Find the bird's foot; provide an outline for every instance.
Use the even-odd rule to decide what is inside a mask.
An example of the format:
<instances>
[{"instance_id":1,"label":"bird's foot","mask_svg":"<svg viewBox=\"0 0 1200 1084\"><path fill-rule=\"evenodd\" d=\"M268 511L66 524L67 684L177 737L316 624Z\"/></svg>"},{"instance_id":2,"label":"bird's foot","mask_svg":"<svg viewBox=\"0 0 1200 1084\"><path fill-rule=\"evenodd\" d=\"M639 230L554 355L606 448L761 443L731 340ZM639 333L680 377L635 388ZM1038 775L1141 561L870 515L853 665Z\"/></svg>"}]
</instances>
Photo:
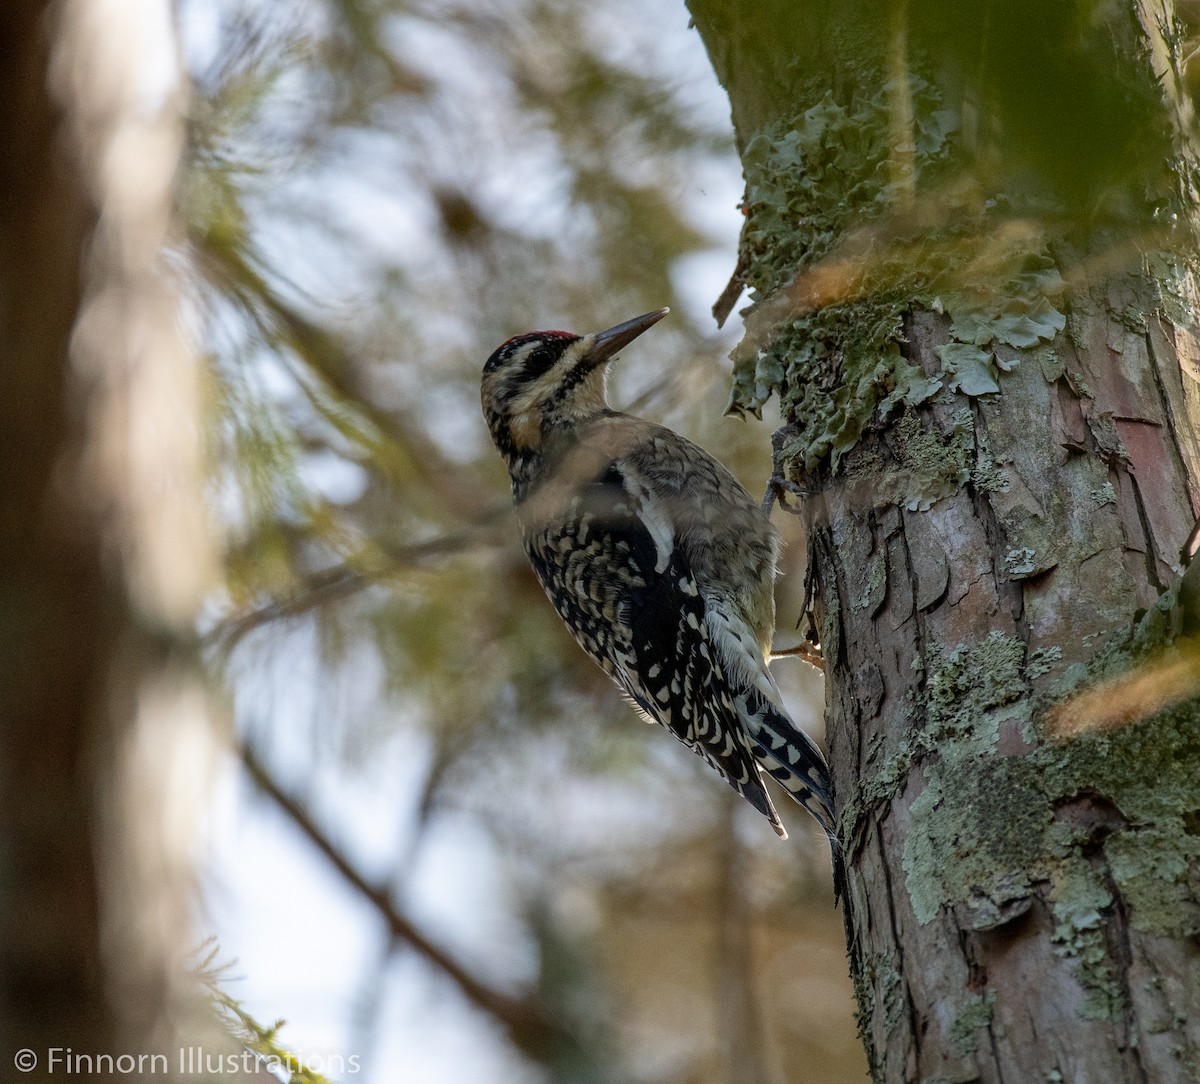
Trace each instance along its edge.
<instances>
[{"instance_id":1,"label":"bird's foot","mask_svg":"<svg viewBox=\"0 0 1200 1084\"><path fill-rule=\"evenodd\" d=\"M789 498L801 500L809 496L809 491L785 478L778 476L774 476L768 481L762 504L763 511L769 515L776 502L782 510L794 515L800 515L802 511L800 507L795 507L789 503Z\"/></svg>"},{"instance_id":2,"label":"bird's foot","mask_svg":"<svg viewBox=\"0 0 1200 1084\"><path fill-rule=\"evenodd\" d=\"M801 508L789 505L789 498L794 498L798 501L808 497L809 493L804 487L787 478L784 465L784 451L787 443L800 435L800 429L793 424L787 424L776 430L772 435L772 473L767 485L762 507L768 515L776 502L783 510L796 515L801 514Z\"/></svg>"},{"instance_id":3,"label":"bird's foot","mask_svg":"<svg viewBox=\"0 0 1200 1084\"><path fill-rule=\"evenodd\" d=\"M818 669L824 671L824 659L822 650L819 644L804 641L792 647L771 652L771 658L775 659L787 657L798 657Z\"/></svg>"}]
</instances>

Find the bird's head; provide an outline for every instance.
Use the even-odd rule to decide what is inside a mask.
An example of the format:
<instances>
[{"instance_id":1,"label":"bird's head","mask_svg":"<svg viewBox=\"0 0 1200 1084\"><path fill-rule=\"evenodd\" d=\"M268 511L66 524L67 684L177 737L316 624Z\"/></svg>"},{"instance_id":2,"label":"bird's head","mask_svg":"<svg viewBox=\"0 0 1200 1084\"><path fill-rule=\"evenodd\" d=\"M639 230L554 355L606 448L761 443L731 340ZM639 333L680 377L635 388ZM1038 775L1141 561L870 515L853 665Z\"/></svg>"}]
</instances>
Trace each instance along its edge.
<instances>
[{"instance_id":1,"label":"bird's head","mask_svg":"<svg viewBox=\"0 0 1200 1084\"><path fill-rule=\"evenodd\" d=\"M566 431L607 408L605 389L607 363L617 352L670 312L665 308L637 317L603 331L582 336L560 331L539 331L516 336L500 346L487 361L483 371L481 395L483 411L493 439L511 469L524 457L538 453L546 439L557 431Z\"/></svg>"}]
</instances>

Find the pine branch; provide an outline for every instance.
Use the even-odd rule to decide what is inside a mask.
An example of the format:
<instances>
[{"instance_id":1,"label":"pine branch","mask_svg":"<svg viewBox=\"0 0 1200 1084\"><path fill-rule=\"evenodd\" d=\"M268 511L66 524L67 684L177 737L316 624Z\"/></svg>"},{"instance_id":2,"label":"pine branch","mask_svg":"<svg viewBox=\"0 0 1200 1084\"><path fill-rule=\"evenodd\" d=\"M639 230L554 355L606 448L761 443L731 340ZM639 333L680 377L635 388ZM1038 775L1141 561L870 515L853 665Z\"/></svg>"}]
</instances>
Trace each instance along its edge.
<instances>
[{"instance_id":1,"label":"pine branch","mask_svg":"<svg viewBox=\"0 0 1200 1084\"><path fill-rule=\"evenodd\" d=\"M209 952L196 971L197 977L208 992L210 1001L222 1026L228 1034L254 1056L258 1066L267 1071L282 1071L288 1073L288 1084L330 1084L328 1078L309 1067L280 1042L279 1033L285 1021L279 1020L269 1027L262 1024L245 1009L242 1003L228 994L222 983L229 965L216 965L218 948L213 942Z\"/></svg>"},{"instance_id":2,"label":"pine branch","mask_svg":"<svg viewBox=\"0 0 1200 1084\"><path fill-rule=\"evenodd\" d=\"M491 513L481 518L472 529L451 533L411 545L391 547L374 567L355 567L344 563L314 572L302 580L290 595L272 600L252 610L229 618L216 625L205 637L206 642L228 653L249 633L266 624L304 614L322 605L343 599L428 559L456 554L487 540L486 530L501 519L501 513Z\"/></svg>"}]
</instances>

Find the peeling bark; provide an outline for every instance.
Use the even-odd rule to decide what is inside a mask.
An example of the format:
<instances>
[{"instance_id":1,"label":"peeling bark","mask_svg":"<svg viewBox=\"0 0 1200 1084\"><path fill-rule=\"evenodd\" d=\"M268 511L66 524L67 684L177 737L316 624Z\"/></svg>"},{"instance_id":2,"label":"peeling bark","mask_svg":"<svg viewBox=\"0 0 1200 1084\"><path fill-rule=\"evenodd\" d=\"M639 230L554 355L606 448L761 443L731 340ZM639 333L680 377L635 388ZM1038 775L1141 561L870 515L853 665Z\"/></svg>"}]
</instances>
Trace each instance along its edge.
<instances>
[{"instance_id":1,"label":"peeling bark","mask_svg":"<svg viewBox=\"0 0 1200 1084\"><path fill-rule=\"evenodd\" d=\"M1184 834L1158 858L1192 867L1174 937L1137 928L1140 915L1111 873L1111 849L1139 846L1140 819L1122 814L1125 792L1148 784L1133 764L1129 779L1118 762L1102 775L1070 766L1072 748L1048 744L1038 726L1039 711L1072 666L1083 665L1178 575L1179 550L1194 518L1197 475L1169 434L1189 418L1172 413L1167 392L1131 399L1129 373L1157 392L1146 336L1094 319L1127 364L1114 371L1110 351L1069 350L1068 376L1048 381L1036 363L1015 366L995 400L971 404L976 438L1005 476L1005 489L986 491L972 485L920 512L826 496L810 510L818 557L819 605L828 660L830 752L846 828L854 936L852 964L860 981L868 1042L879 1079L1046 1080L1194 1080L1200 1048L1200 955L1195 942L1195 835ZM925 312L913 316L906 330L912 359L933 372L945 320ZM966 404L962 396L919 411L924 429L948 441ZM1110 758L1135 757L1158 736L1134 731L1104 751ZM1194 714L1164 727L1180 727L1194 774L1197 754ZM879 444L872 462L898 462L882 433ZM1057 773L1044 770L1050 758L1065 762ZM1170 877L1150 864L1141 876ZM1115 428L1123 452L1109 446Z\"/></svg>"}]
</instances>

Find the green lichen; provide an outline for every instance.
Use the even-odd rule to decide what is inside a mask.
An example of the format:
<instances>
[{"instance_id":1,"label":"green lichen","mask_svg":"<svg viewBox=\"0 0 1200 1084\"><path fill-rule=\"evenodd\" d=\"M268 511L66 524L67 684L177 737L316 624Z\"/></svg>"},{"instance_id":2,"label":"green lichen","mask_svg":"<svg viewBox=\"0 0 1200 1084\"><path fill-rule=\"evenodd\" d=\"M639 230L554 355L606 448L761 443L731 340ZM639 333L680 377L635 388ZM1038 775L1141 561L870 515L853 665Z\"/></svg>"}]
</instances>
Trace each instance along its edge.
<instances>
[{"instance_id":1,"label":"green lichen","mask_svg":"<svg viewBox=\"0 0 1200 1084\"><path fill-rule=\"evenodd\" d=\"M919 922L931 921L943 906L955 906L976 929L994 926L1028 906L1035 884L1042 885L1056 923L1052 936L1057 952L1073 960L1085 997L1081 1011L1087 1016L1106 1017L1126 1011L1126 998L1106 932L1117 891L1134 928L1154 936L1183 938L1200 936L1200 701L1190 701L1112 733L1088 733L1069 742L1046 741L1028 755L996 756L999 728L1011 721L1033 738L1031 681L1047 673L1062 653L1053 648L1024 655L1022 642L993 631L979 646L926 650L924 700L914 705L914 715L922 721L901 758L897 753L888 786L897 789L896 773L920 762L927 786L913 803L903 859L907 889ZM1080 685L1119 674L1161 649L1169 637L1172 596L1168 593L1133 623L1096 648L1092 660L1054 688L1059 696ZM1056 815L1058 807L1084 801L1109 810L1103 834Z\"/></svg>"},{"instance_id":2,"label":"green lichen","mask_svg":"<svg viewBox=\"0 0 1200 1084\"><path fill-rule=\"evenodd\" d=\"M1099 452L1107 461L1119 460L1128 463L1130 458L1122 439L1114 417L1111 411L1092 411L1085 416L1086 423Z\"/></svg>"},{"instance_id":3,"label":"green lichen","mask_svg":"<svg viewBox=\"0 0 1200 1084\"><path fill-rule=\"evenodd\" d=\"M825 645L835 646L840 644L842 619L840 599L837 592L826 592L825 597L824 615L821 621L820 636L820 644Z\"/></svg>"},{"instance_id":4,"label":"green lichen","mask_svg":"<svg viewBox=\"0 0 1200 1084\"><path fill-rule=\"evenodd\" d=\"M976 1051L978 1043L976 1031L981 1028L989 1026L993 1018L995 1003L995 991L987 991L985 994L969 994L949 1030L949 1039L952 1051L959 1057L967 1057Z\"/></svg>"},{"instance_id":5,"label":"green lichen","mask_svg":"<svg viewBox=\"0 0 1200 1084\"><path fill-rule=\"evenodd\" d=\"M1158 287L1158 303L1160 311L1174 327L1190 329L1194 327L1192 292L1197 271L1195 257L1189 254L1178 255L1160 251L1155 251L1147 254L1147 266L1152 280Z\"/></svg>"},{"instance_id":6,"label":"green lichen","mask_svg":"<svg viewBox=\"0 0 1200 1084\"><path fill-rule=\"evenodd\" d=\"M1085 1018L1106 1018L1125 1010L1124 994L1117 979L1104 931L1107 913L1113 901L1111 892L1101 879L1099 869L1081 855L1075 841L1060 840L1060 856L1047 863L1052 887L1052 910L1056 923L1051 938L1059 955L1073 957L1077 962L1077 976L1085 992L1082 1014ZM1073 833L1058 831L1050 834L1069 837Z\"/></svg>"},{"instance_id":7,"label":"green lichen","mask_svg":"<svg viewBox=\"0 0 1200 1084\"><path fill-rule=\"evenodd\" d=\"M902 402L914 406L936 392L941 384L904 360L900 351L903 318L916 282L910 259L874 260L866 252L846 261L846 280L833 303L792 311L765 347L737 355L728 410L758 415L767 398L779 392L787 415L804 426L807 446L803 458L808 470L827 455L836 461L853 446L879 409L886 413ZM749 141L743 159L747 181L742 255L756 305L830 254L848 233L895 208L897 183L885 166L891 152L890 107L893 88L873 73L863 73L844 104L827 91L811 107L789 121L770 126ZM935 91L915 76L909 86L915 117L914 179L932 173L949 155L949 138L958 126L955 113L941 109Z\"/></svg>"},{"instance_id":8,"label":"green lichen","mask_svg":"<svg viewBox=\"0 0 1200 1084\"><path fill-rule=\"evenodd\" d=\"M1008 491L1011 483L1008 473L996 462L986 435L986 430L976 429L972 423L975 445L975 461L970 473L971 482L977 491L985 493L1000 493Z\"/></svg>"},{"instance_id":9,"label":"green lichen","mask_svg":"<svg viewBox=\"0 0 1200 1084\"><path fill-rule=\"evenodd\" d=\"M1129 906L1132 926L1156 936L1191 937L1200 933L1200 785L1196 768L1200 760L1200 701L1191 701L1109 734L1086 735L1066 745L1046 745L1034 756L1045 764L1046 785L1050 794L1075 794L1087 789L1106 796L1117 808L1128 826L1105 839L1103 849L1109 875Z\"/></svg>"},{"instance_id":10,"label":"green lichen","mask_svg":"<svg viewBox=\"0 0 1200 1084\"><path fill-rule=\"evenodd\" d=\"M1004 278L1008 290L1002 294L996 292L994 279L962 286L944 302L946 311L952 316L951 332L956 342L983 347L1005 345L1019 349L1029 349L1052 341L1066 325L1066 317L1052 302L1065 292L1065 283L1051 259L1036 249L1017 247L1009 259L1020 259L1021 270ZM1005 362L997 361L1001 368L1007 367Z\"/></svg>"},{"instance_id":11,"label":"green lichen","mask_svg":"<svg viewBox=\"0 0 1200 1084\"><path fill-rule=\"evenodd\" d=\"M1078 663L1067 668L1052 687L1051 694L1055 699L1064 699L1084 686L1125 673L1135 664L1147 658L1170 642L1172 634L1173 611L1178 603L1174 591L1166 591L1133 622L1115 627L1108 636L1098 641L1091 637L1084 642L1092 651L1086 664Z\"/></svg>"},{"instance_id":12,"label":"green lichen","mask_svg":"<svg viewBox=\"0 0 1200 1084\"><path fill-rule=\"evenodd\" d=\"M856 1007L856 1020L860 1036L871 1060L874 1061L874 1045L871 1030L878 1007L882 1006L884 1026L888 1035L893 1034L903 1023L906 1008L903 979L897 955L890 953L866 953L860 968L855 968L852 976Z\"/></svg>"},{"instance_id":13,"label":"green lichen","mask_svg":"<svg viewBox=\"0 0 1200 1084\"><path fill-rule=\"evenodd\" d=\"M896 1032L901 1025L906 1014L906 1003L902 973L896 965L897 961L892 956L880 961L877 971L877 979L884 1009L884 1021L886 1032L890 1035Z\"/></svg>"},{"instance_id":14,"label":"green lichen","mask_svg":"<svg viewBox=\"0 0 1200 1084\"><path fill-rule=\"evenodd\" d=\"M932 231L926 223L907 237L894 214L901 192L892 169L891 86L872 72L847 73L845 101L824 90L816 104L790 120L769 126L749 140L743 159L746 176L742 254L754 306L778 306L777 322L765 340L753 336L737 350L728 411L758 415L770 395L779 393L784 414L804 432L803 446L792 451L808 473L827 460L834 471L868 428L883 423L898 406L918 407L945 388L973 397L999 392L998 375L1018 362L1012 352L1050 342L1066 324L1055 303L1064 283L1037 238L1024 231L999 231L1000 210L968 211ZM913 75L909 88L915 127L912 184L933 183L951 156L958 120L928 83ZM943 372L929 375L902 354L904 316L916 306L949 315L952 341L937 349ZM872 234L871 222L889 215L883 244ZM978 237L989 237L987 259L978 259ZM816 267L826 286L801 277Z\"/></svg>"},{"instance_id":15,"label":"green lichen","mask_svg":"<svg viewBox=\"0 0 1200 1084\"><path fill-rule=\"evenodd\" d=\"M951 391L959 391L969 396L980 396L999 392L993 353L972 343L952 342L935 348L935 353L944 369L950 376L947 386Z\"/></svg>"},{"instance_id":16,"label":"green lichen","mask_svg":"<svg viewBox=\"0 0 1200 1084\"><path fill-rule=\"evenodd\" d=\"M916 405L926 400L942 386L902 358L899 345L904 307L899 300L873 298L830 305L796 317L777 329L769 346L745 360L735 353L735 369L727 411L757 415L771 394L780 393L782 411L802 428L805 437L800 458L807 472L827 457L836 464L854 446L874 418L885 415L899 404Z\"/></svg>"},{"instance_id":17,"label":"green lichen","mask_svg":"<svg viewBox=\"0 0 1200 1084\"><path fill-rule=\"evenodd\" d=\"M847 228L882 215L896 206L897 182L885 166L891 155L891 85L865 70L856 81L848 71L846 101L838 101L825 89L816 103L791 120L769 126L749 140L742 160L747 180L744 207L747 219L742 248L748 261L745 276L757 300L793 277L797 269L825 257L839 244ZM950 137L958 128L957 114L940 108L940 100L932 85L913 75L909 88L919 135L914 148L914 182L930 174L949 157Z\"/></svg>"},{"instance_id":18,"label":"green lichen","mask_svg":"<svg viewBox=\"0 0 1200 1084\"><path fill-rule=\"evenodd\" d=\"M910 511L925 511L938 500L957 491L970 478L973 448L973 425L969 411L956 412L953 430L946 435L922 425L916 414L906 412L892 431L891 447L899 462L898 472L880 481L880 492L900 501Z\"/></svg>"},{"instance_id":19,"label":"green lichen","mask_svg":"<svg viewBox=\"0 0 1200 1084\"><path fill-rule=\"evenodd\" d=\"M1147 334L1148 326L1145 312L1138 308L1131 305L1121 310L1117 315L1118 322L1129 331L1139 335Z\"/></svg>"},{"instance_id":20,"label":"green lichen","mask_svg":"<svg viewBox=\"0 0 1200 1084\"><path fill-rule=\"evenodd\" d=\"M1037 359L1042 370L1044 378L1049 385L1066 376L1066 367L1065 362L1060 352L1052 347L1043 347L1032 352Z\"/></svg>"},{"instance_id":21,"label":"green lichen","mask_svg":"<svg viewBox=\"0 0 1200 1084\"><path fill-rule=\"evenodd\" d=\"M1054 668L1055 664L1061 660L1063 655L1062 649L1057 646L1038 648L1030 653L1025 667L1026 673L1030 679L1035 679L1051 672Z\"/></svg>"},{"instance_id":22,"label":"green lichen","mask_svg":"<svg viewBox=\"0 0 1200 1084\"><path fill-rule=\"evenodd\" d=\"M953 770L942 764L929 770L926 787L911 806L911 824L906 837L902 862L910 900L919 923L930 922L946 903L959 904L976 915L979 927L994 925L998 914L1030 894L1030 872L1042 853L1042 839L1053 817L1039 789L1037 774L1024 758L983 757L956 764Z\"/></svg>"},{"instance_id":23,"label":"green lichen","mask_svg":"<svg viewBox=\"0 0 1200 1084\"><path fill-rule=\"evenodd\" d=\"M1069 373L1069 382L1072 389L1080 398L1095 399L1095 394L1086 380L1084 375L1081 371L1075 370Z\"/></svg>"},{"instance_id":24,"label":"green lichen","mask_svg":"<svg viewBox=\"0 0 1200 1084\"><path fill-rule=\"evenodd\" d=\"M1196 833L1194 816L1191 822L1165 815L1157 825L1116 835L1106 844L1105 852L1114 881L1131 908L1137 927L1150 934L1165 937L1190 936L1200 929L1200 837Z\"/></svg>"},{"instance_id":25,"label":"green lichen","mask_svg":"<svg viewBox=\"0 0 1200 1084\"><path fill-rule=\"evenodd\" d=\"M1086 356L1089 345L1085 329L1085 324L1083 320L1073 316L1068 322L1065 331L1069 342L1076 352Z\"/></svg>"},{"instance_id":26,"label":"green lichen","mask_svg":"<svg viewBox=\"0 0 1200 1084\"><path fill-rule=\"evenodd\" d=\"M860 818L877 803L898 795L913 765L935 752L954 758L976 758L994 749L1001 724L1010 720L1022 730L1028 722L1026 709L1018 703L1024 687L1022 673L1024 647L1019 640L994 632L973 651L961 646L948 653L933 645L925 657L914 658L913 669L927 671L925 693L910 706L910 717L920 721L908 738L901 739L886 756L882 756L882 737L869 748L866 759L870 766L853 797L841 802L841 831L844 838L852 838ZM931 906L936 910L936 884ZM933 802L936 796L931 794L925 801Z\"/></svg>"},{"instance_id":27,"label":"green lichen","mask_svg":"<svg viewBox=\"0 0 1200 1084\"><path fill-rule=\"evenodd\" d=\"M933 644L925 657L914 658L912 667L927 673L924 695L913 701L909 715L918 722L909 737L900 739L885 756L882 736L866 751L869 768L853 797L841 802L841 831L844 838L852 838L860 818L879 801L888 800L900 792L913 765L935 752L954 758L976 758L994 749L1001 725L1009 720L1023 731L1029 721L1027 709L1018 703L1023 689L1023 646L1019 640L994 632L972 651L963 646L947 653Z\"/></svg>"},{"instance_id":28,"label":"green lichen","mask_svg":"<svg viewBox=\"0 0 1200 1084\"><path fill-rule=\"evenodd\" d=\"M1173 590L1162 593L1152 606L1147 609L1133 625L1129 645L1130 656L1135 659L1144 658L1170 641L1172 637L1172 614L1178 603L1178 598Z\"/></svg>"},{"instance_id":29,"label":"green lichen","mask_svg":"<svg viewBox=\"0 0 1200 1084\"><path fill-rule=\"evenodd\" d=\"M913 764L913 753L911 744L907 741L901 741L895 752L878 763L874 761L878 746L874 752L869 752L867 759L870 769L859 783L852 799L841 801L839 809L839 837L845 839L854 838L859 820L867 811L880 803L895 798L901 791Z\"/></svg>"},{"instance_id":30,"label":"green lichen","mask_svg":"<svg viewBox=\"0 0 1200 1084\"><path fill-rule=\"evenodd\" d=\"M856 452L847 464L847 475L869 480L880 503L897 503L910 511L926 511L939 500L956 492L969 480L990 491L1005 490L1008 485L1007 477L990 456L977 442L977 432L971 411L964 408L954 412L948 432L924 424L915 412L904 412L888 433L888 448L891 456L886 459L873 449Z\"/></svg>"},{"instance_id":31,"label":"green lichen","mask_svg":"<svg viewBox=\"0 0 1200 1084\"><path fill-rule=\"evenodd\" d=\"M1030 351L1053 341L1066 325L1066 317L1054 304L1065 290L1065 283L1049 256L1039 250L1018 245L1008 255L1008 271L992 278L959 283L953 291L937 299L939 308L951 316L951 342L934 349L947 376L946 388L974 397L999 393L999 373L1013 370L1018 358L996 352L1001 346ZM1037 356L1045 369L1045 362L1041 354Z\"/></svg>"},{"instance_id":32,"label":"green lichen","mask_svg":"<svg viewBox=\"0 0 1200 1084\"><path fill-rule=\"evenodd\" d=\"M883 601L886 591L887 575L885 562L878 556L866 562L866 578L858 598L854 604L856 608L863 609L873 613Z\"/></svg>"},{"instance_id":33,"label":"green lichen","mask_svg":"<svg viewBox=\"0 0 1200 1084\"><path fill-rule=\"evenodd\" d=\"M1037 568L1036 553L1032 548L1023 547L1007 552L1004 558L1003 567L1006 574L1011 580L1027 576Z\"/></svg>"},{"instance_id":34,"label":"green lichen","mask_svg":"<svg viewBox=\"0 0 1200 1084\"><path fill-rule=\"evenodd\" d=\"M973 648L961 645L946 654L934 644L928 651L925 662L927 673L925 708L925 742L931 748L942 748L945 741L954 741L956 755L972 755L989 751L995 744L1000 717L994 709L1018 702L1026 691L1023 669L1025 649L1020 640L994 630L983 642Z\"/></svg>"},{"instance_id":35,"label":"green lichen","mask_svg":"<svg viewBox=\"0 0 1200 1084\"><path fill-rule=\"evenodd\" d=\"M1190 701L1111 733L1087 733L1069 742L1046 742L1027 755L996 756L995 737L1004 719L1024 719L1032 699L1027 682L1047 672L1050 654L1033 654L1023 664L1017 641L994 633L979 648L927 653L926 722L919 745L936 753L921 759L927 786L913 803L903 860L907 889L919 922L930 922L944 905L957 907L969 926L988 928L1025 909L1036 890L1045 896L1055 921L1052 937L1057 952L1072 960L1085 997L1080 1011L1087 1017L1107 1018L1127 1011L1127 999L1107 931L1118 891L1132 927L1152 936L1186 938L1200 935L1200 703ZM1168 595L1096 654L1074 681L1089 681L1125 670L1164 642L1170 600ZM1081 803L1103 814L1104 827L1061 818L1056 810Z\"/></svg>"}]
</instances>

